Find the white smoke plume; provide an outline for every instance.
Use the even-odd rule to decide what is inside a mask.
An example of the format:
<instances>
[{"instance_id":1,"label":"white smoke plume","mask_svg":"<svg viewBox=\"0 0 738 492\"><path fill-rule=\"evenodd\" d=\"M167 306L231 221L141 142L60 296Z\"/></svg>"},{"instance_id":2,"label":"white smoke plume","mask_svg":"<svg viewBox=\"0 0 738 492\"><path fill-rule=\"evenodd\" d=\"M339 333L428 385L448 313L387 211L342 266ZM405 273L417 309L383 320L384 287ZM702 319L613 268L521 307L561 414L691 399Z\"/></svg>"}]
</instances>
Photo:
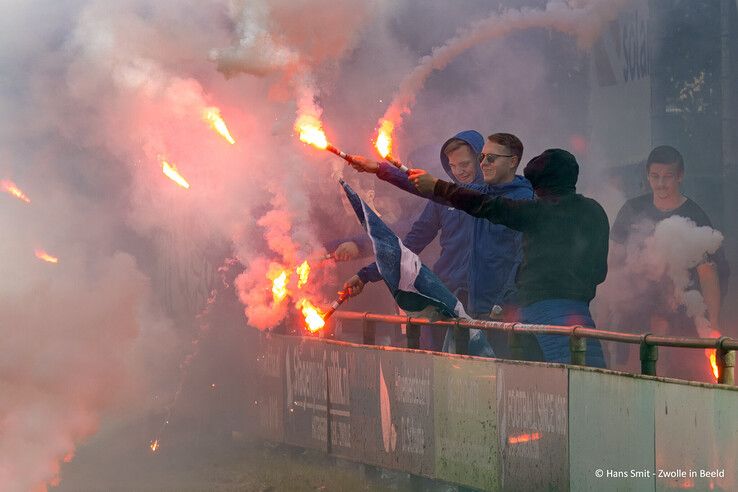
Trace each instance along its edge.
<instances>
[{"instance_id":1,"label":"white smoke plume","mask_svg":"<svg viewBox=\"0 0 738 492\"><path fill-rule=\"evenodd\" d=\"M389 121L396 127L401 125L405 114L409 113L418 93L432 72L443 69L454 59L471 48L489 40L502 38L516 31L534 28L549 28L570 34L576 38L580 47L584 49L590 47L606 24L616 18L623 8L631 0L595 0L588 2L575 2L573 7L565 2L556 0L549 2L545 10L526 8L505 10L473 23L459 30L458 34L441 46L433 49L431 54L422 58L418 64L403 80L398 91L380 122Z\"/></svg>"},{"instance_id":2,"label":"white smoke plume","mask_svg":"<svg viewBox=\"0 0 738 492\"><path fill-rule=\"evenodd\" d=\"M626 247L626 257L623 263L611 266L606 281L601 287L598 298L614 317L648 308L654 303L655 293L666 291L666 301L673 310L683 305L689 317L693 319L699 336L706 337L712 336L706 317L706 307L701 293L690 285L690 270L702 262L707 256L716 253L724 238L721 233L707 226L699 227L687 217L674 216L657 223L652 233L632 237ZM644 224L644 230L650 230L649 224ZM641 327L644 332L648 327Z\"/></svg>"},{"instance_id":3,"label":"white smoke plume","mask_svg":"<svg viewBox=\"0 0 738 492\"><path fill-rule=\"evenodd\" d=\"M321 95L316 82L316 73L324 64L335 64L355 46L361 32L361 27L369 23L384 2L365 2L353 1L337 3L325 0L295 2L286 0L274 1L237 0L229 4L229 15L236 24L238 40L235 45L225 48L212 50L209 57L217 63L218 70L229 77L239 73L261 76L274 75L279 77L272 89L272 96L292 92L291 99L295 101L298 115L307 115L319 120L323 111L316 101Z\"/></svg>"}]
</instances>

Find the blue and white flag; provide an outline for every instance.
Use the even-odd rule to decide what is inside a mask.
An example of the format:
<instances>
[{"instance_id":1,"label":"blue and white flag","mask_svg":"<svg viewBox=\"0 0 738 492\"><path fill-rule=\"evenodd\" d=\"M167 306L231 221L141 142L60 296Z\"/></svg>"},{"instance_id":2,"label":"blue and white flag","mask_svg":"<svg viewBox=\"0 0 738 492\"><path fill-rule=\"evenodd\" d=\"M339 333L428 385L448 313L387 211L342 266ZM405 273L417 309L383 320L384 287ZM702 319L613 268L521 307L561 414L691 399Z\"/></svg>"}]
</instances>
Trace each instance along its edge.
<instances>
[{"instance_id":1,"label":"blue and white flag","mask_svg":"<svg viewBox=\"0 0 738 492\"><path fill-rule=\"evenodd\" d=\"M432 271L422 263L418 256L407 248L394 233L377 215L344 181L339 180L362 226L367 232L371 241L378 269L398 306L408 312L416 312L425 311L429 308L434 309L442 317L470 319L461 303ZM494 353L483 330L470 329L469 353L473 355L493 357ZM454 352L455 348L452 330L448 330L443 351Z\"/></svg>"}]
</instances>

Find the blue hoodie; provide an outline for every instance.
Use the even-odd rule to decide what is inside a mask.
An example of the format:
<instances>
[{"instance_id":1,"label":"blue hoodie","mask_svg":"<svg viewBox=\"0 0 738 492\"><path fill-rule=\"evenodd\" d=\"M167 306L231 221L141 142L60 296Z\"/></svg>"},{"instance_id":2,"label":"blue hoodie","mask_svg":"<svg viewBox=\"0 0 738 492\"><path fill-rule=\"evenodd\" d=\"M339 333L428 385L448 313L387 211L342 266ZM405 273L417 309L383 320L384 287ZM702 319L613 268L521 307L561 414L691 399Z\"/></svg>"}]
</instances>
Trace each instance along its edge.
<instances>
[{"instance_id":1,"label":"blue hoodie","mask_svg":"<svg viewBox=\"0 0 738 492\"><path fill-rule=\"evenodd\" d=\"M495 304L502 305L516 302L515 278L522 259L522 234L484 219L478 219L446 204L429 202L421 216L413 226L404 243L410 249L414 251L413 245L430 243L441 228L441 254L433 269L452 292L460 287L469 289L467 312L474 317L487 315ZM524 177L516 176L511 182L499 185L485 184L479 168L474 183L461 185L492 196L503 196L514 199L532 199L534 194L530 184ZM376 176L414 194L421 196L404 173L388 163L381 163ZM459 139L468 143L476 153L480 153L485 140L478 132L470 130L458 133L441 146L440 158L446 172L455 181L443 150L452 139ZM425 216L427 221L421 223Z\"/></svg>"},{"instance_id":2,"label":"blue hoodie","mask_svg":"<svg viewBox=\"0 0 738 492\"><path fill-rule=\"evenodd\" d=\"M420 216L415 220L403 241L406 247L417 254L424 250L440 232L439 243L441 250L438 258L432 269L452 292L456 292L460 289L470 291L468 272L471 253L467 245L471 244L475 218L459 210L432 201L428 201ZM359 271L358 275L363 282L375 282L382 279L375 262ZM471 145L475 152L480 152L484 141L482 135L475 131L466 131L458 135L464 135L464 140ZM458 182L451 172L445 154L441 153L441 159L444 169L452 180ZM477 168L475 182L483 183L481 169ZM392 183L406 189L392 179ZM408 181L404 174L400 173L403 178Z\"/></svg>"}]
</instances>

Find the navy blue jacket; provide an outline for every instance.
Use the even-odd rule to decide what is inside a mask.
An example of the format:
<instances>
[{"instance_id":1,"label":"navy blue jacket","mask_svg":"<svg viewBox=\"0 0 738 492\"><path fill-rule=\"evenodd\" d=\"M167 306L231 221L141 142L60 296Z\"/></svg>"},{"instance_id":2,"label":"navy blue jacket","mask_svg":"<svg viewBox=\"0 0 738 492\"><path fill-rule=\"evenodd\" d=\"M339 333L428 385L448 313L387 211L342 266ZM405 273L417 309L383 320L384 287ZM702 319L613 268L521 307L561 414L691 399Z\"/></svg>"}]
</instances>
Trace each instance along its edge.
<instances>
[{"instance_id":1,"label":"navy blue jacket","mask_svg":"<svg viewBox=\"0 0 738 492\"><path fill-rule=\"evenodd\" d=\"M429 202L420 217L414 224L403 242L411 250L417 253L429 244L440 231L441 254L432 269L452 292L460 288L468 289L469 294L467 312L474 316L486 315L495 304L515 303L515 278L522 259L522 235L503 226L473 217L444 203ZM493 196L504 196L516 199L533 199L533 191L529 181L517 175L512 182L499 185L486 185L483 180L481 172L478 168L474 183L461 185ZM406 175L390 164L381 163L377 176L409 192L420 196ZM452 138L466 141L477 153L481 151L484 141L482 135L475 131L463 131ZM364 281L377 281L381 279L375 264L359 271L359 276ZM440 159L448 175L453 179L446 155L441 151Z\"/></svg>"}]
</instances>

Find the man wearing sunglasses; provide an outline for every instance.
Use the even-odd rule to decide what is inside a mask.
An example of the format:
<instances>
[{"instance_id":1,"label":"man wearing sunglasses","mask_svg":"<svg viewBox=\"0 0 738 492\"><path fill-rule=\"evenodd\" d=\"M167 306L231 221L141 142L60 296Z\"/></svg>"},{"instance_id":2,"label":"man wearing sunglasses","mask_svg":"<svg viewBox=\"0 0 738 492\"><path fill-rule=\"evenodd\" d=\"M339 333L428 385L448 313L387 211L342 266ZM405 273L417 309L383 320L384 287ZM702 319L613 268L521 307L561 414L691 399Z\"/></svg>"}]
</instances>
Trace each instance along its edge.
<instances>
[{"instance_id":1,"label":"man wearing sunglasses","mask_svg":"<svg viewBox=\"0 0 738 492\"><path fill-rule=\"evenodd\" d=\"M463 301L463 292L460 297L468 313L476 319L489 319L495 305L503 307L502 318L509 320L517 320L515 279L519 265L522 260L522 239L520 234L506 227L481 219L474 218L446 204L431 202L426 207L449 218L444 228L451 230L462 224L468 224L454 249L449 249L445 254L463 265L464 285L468 286L468 303ZM520 200L530 200L533 196L532 188L527 180L515 174L523 152L523 144L514 134L496 133L485 139L477 132L468 131L459 133L447 141L441 148L441 161L449 176L462 187L474 189L491 196L503 196ZM404 173L388 163L373 161L361 156L352 156L356 159L352 167L361 172L375 173L379 178L416 195L420 195ZM490 336L496 355L502 357L510 357L505 334ZM346 289L360 291L364 282L358 277L354 277L347 282ZM427 242L434 237L438 228L426 226L423 235L432 234ZM480 154L484 157L480 165ZM474 174L482 174L474 179ZM467 168L474 169L470 174Z\"/></svg>"}]
</instances>

